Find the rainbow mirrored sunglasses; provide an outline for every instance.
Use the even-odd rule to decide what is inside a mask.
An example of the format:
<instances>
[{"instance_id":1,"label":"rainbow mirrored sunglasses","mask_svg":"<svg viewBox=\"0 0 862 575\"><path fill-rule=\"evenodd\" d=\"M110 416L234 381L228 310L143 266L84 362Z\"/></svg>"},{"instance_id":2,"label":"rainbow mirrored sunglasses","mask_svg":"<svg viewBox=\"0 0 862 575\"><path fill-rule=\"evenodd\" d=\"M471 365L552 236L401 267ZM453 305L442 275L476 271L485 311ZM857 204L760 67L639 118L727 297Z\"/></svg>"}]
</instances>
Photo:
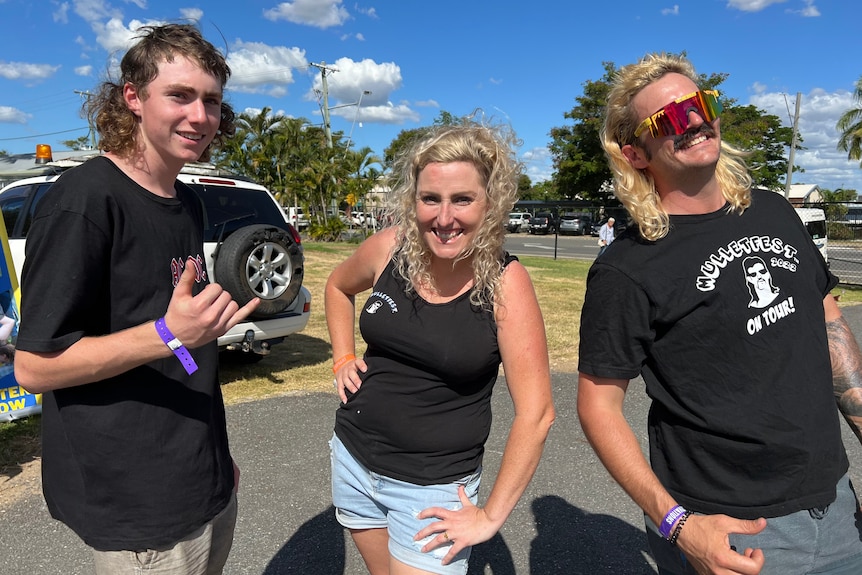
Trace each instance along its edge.
<instances>
[{"instance_id":1,"label":"rainbow mirrored sunglasses","mask_svg":"<svg viewBox=\"0 0 862 575\"><path fill-rule=\"evenodd\" d=\"M636 139L648 128L652 136L656 138L664 136L680 135L684 133L689 126L688 115L692 110L702 117L705 122L711 122L719 116L723 109L718 97L718 91L712 90L700 90L681 97L668 104L644 120L633 133Z\"/></svg>"}]
</instances>

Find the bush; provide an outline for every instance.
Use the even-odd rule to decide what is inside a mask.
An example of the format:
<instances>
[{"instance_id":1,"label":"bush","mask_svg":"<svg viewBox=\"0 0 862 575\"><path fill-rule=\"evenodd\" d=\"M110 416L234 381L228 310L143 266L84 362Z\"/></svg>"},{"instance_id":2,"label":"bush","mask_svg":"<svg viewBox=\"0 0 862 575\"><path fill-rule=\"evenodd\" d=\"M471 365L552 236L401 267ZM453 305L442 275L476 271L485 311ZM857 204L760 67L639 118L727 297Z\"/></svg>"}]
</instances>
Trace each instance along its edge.
<instances>
[{"instance_id":1,"label":"bush","mask_svg":"<svg viewBox=\"0 0 862 575\"><path fill-rule=\"evenodd\" d=\"M332 217L325 221L320 221L310 224L307 230L307 233L311 240L329 242L338 241L345 230L346 226L338 217Z\"/></svg>"},{"instance_id":2,"label":"bush","mask_svg":"<svg viewBox=\"0 0 862 575\"><path fill-rule=\"evenodd\" d=\"M854 231L848 226L838 222L827 222L827 235L830 239L837 240L850 240L854 239Z\"/></svg>"}]
</instances>

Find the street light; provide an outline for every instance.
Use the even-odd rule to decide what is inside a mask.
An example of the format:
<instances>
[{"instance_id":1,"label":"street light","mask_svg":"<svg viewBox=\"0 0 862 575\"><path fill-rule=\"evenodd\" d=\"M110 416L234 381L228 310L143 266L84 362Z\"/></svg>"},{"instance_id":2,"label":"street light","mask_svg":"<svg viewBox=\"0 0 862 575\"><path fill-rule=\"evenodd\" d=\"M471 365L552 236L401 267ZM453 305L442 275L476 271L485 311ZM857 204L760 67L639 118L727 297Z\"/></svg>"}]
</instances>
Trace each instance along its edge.
<instances>
[{"instance_id":1,"label":"street light","mask_svg":"<svg viewBox=\"0 0 862 575\"><path fill-rule=\"evenodd\" d=\"M345 149L349 149L350 143L351 143L352 135L356 122L360 106L364 95L370 95L372 92L369 90L363 90L356 105L356 108L351 128Z\"/></svg>"},{"instance_id":2,"label":"street light","mask_svg":"<svg viewBox=\"0 0 862 575\"><path fill-rule=\"evenodd\" d=\"M357 102L342 104L326 108L326 115L328 118L328 111L341 108L356 106L356 111L354 115L353 124L355 125L357 115L358 115L359 106L361 106L362 97L367 94L371 94L372 92L368 90L363 90ZM328 144L329 147L332 147L331 132L327 134L329 139ZM350 136L352 135L353 127L351 127ZM350 137L348 139L348 146L350 141Z\"/></svg>"}]
</instances>

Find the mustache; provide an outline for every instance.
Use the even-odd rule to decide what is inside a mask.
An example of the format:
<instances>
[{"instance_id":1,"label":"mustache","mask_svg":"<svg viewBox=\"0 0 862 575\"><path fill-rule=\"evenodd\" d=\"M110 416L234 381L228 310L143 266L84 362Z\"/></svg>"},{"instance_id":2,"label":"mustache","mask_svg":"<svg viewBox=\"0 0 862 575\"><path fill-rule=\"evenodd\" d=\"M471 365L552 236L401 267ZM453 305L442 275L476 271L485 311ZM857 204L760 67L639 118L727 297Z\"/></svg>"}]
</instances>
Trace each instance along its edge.
<instances>
[{"instance_id":1,"label":"mustache","mask_svg":"<svg viewBox=\"0 0 862 575\"><path fill-rule=\"evenodd\" d=\"M711 125L707 123L703 123L700 127L694 130L690 130L683 133L674 140L674 149L675 151L688 144L692 140L701 136L714 137L716 136L716 132Z\"/></svg>"}]
</instances>

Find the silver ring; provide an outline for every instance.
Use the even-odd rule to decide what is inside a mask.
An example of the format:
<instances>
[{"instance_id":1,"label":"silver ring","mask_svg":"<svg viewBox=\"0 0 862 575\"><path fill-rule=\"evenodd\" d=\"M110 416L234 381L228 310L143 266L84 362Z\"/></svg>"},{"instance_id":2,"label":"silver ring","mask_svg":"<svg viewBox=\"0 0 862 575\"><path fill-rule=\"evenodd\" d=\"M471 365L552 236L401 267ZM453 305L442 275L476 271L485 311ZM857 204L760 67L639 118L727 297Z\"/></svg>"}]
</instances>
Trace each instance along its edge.
<instances>
[{"instance_id":1,"label":"silver ring","mask_svg":"<svg viewBox=\"0 0 862 575\"><path fill-rule=\"evenodd\" d=\"M337 391L338 385L337 379L334 379L333 382L334 387Z\"/></svg>"}]
</instances>

